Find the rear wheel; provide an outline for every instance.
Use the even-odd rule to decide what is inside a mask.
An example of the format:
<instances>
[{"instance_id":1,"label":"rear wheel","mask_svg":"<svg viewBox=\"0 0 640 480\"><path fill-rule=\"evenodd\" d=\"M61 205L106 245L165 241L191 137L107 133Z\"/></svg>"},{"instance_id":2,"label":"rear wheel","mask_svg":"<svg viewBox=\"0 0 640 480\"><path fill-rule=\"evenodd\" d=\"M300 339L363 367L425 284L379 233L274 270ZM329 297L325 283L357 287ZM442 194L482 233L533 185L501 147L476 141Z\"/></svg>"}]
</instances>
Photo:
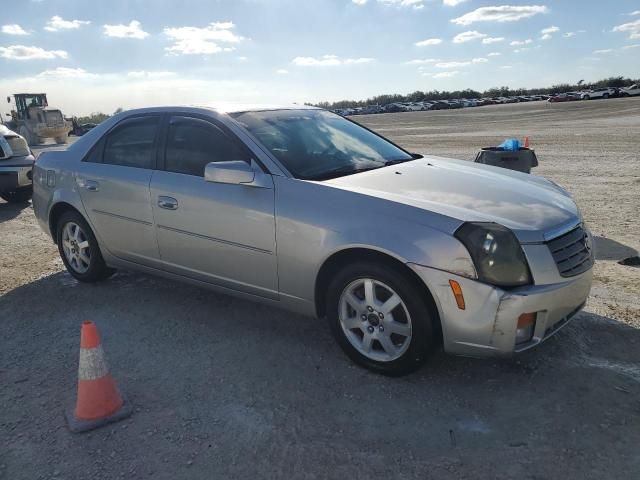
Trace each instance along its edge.
<instances>
[{"instance_id":1,"label":"rear wheel","mask_svg":"<svg viewBox=\"0 0 640 480\"><path fill-rule=\"evenodd\" d=\"M606 99L610 98L609 97L609 95L610 94L607 93L603 94L603 98Z\"/></svg>"},{"instance_id":2,"label":"rear wheel","mask_svg":"<svg viewBox=\"0 0 640 480\"><path fill-rule=\"evenodd\" d=\"M29 201L32 196L33 190L31 186L17 189L14 191L1 193L0 196L1 198L10 203L25 203Z\"/></svg>"},{"instance_id":3,"label":"rear wheel","mask_svg":"<svg viewBox=\"0 0 640 480\"><path fill-rule=\"evenodd\" d=\"M68 137L66 136L57 136L59 137L55 137L55 142L58 144L66 144L68 141Z\"/></svg>"},{"instance_id":4,"label":"rear wheel","mask_svg":"<svg viewBox=\"0 0 640 480\"><path fill-rule=\"evenodd\" d=\"M79 213L73 211L69 211L61 215L57 225L56 237L60 255L69 273L77 279L84 282L96 282L109 277L116 271L106 266L95 237L89 225Z\"/></svg>"},{"instance_id":5,"label":"rear wheel","mask_svg":"<svg viewBox=\"0 0 640 480\"><path fill-rule=\"evenodd\" d=\"M407 374L419 368L426 360L433 347L432 313L424 299L424 292L415 286L404 273L388 266L370 262L359 262L348 266L338 272L329 285L326 312L334 336L345 353L356 363L375 372L395 376Z\"/></svg>"},{"instance_id":6,"label":"rear wheel","mask_svg":"<svg viewBox=\"0 0 640 480\"><path fill-rule=\"evenodd\" d=\"M18 133L26 140L29 146L32 146L37 145L37 138L34 138L29 131L25 126L24 126L20 128Z\"/></svg>"}]
</instances>

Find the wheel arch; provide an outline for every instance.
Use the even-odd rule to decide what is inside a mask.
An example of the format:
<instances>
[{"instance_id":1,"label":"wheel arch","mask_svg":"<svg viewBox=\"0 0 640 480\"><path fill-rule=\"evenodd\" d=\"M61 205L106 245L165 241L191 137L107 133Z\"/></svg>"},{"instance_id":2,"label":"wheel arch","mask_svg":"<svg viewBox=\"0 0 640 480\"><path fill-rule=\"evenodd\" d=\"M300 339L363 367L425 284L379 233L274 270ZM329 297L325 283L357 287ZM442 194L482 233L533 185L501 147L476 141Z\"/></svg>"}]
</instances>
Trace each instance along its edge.
<instances>
[{"instance_id":1,"label":"wheel arch","mask_svg":"<svg viewBox=\"0 0 640 480\"><path fill-rule=\"evenodd\" d=\"M384 264L405 275L420 292L424 292L424 299L434 320L435 338L442 342L442 330L441 321L435 301L431 292L427 286L414 271L398 258L380 251L361 247L352 247L335 252L324 261L317 274L314 292L316 315L322 319L326 313L327 288L332 277L338 270L346 265L360 261L371 261Z\"/></svg>"},{"instance_id":2,"label":"wheel arch","mask_svg":"<svg viewBox=\"0 0 640 480\"><path fill-rule=\"evenodd\" d=\"M64 201L60 201L52 206L50 210L48 220L49 230L55 244L57 244L57 237L56 230L58 221L65 212L70 211L76 212L84 218L84 215L75 207L69 203Z\"/></svg>"}]
</instances>

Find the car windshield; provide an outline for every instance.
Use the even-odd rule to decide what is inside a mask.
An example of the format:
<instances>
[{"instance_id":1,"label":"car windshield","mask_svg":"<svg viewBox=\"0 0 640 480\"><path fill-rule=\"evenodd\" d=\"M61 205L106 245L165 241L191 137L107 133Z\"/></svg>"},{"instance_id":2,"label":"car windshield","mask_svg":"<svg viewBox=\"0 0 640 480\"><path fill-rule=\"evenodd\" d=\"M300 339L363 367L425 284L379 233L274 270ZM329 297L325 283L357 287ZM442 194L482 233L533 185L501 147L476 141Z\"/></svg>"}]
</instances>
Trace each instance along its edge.
<instances>
[{"instance_id":1,"label":"car windshield","mask_svg":"<svg viewBox=\"0 0 640 480\"><path fill-rule=\"evenodd\" d=\"M364 128L335 114L322 110L308 110L286 110L243 112L231 115L261 142L296 178L308 180L324 180L382 167L386 165L412 160L412 156L398 147Z\"/></svg>"}]
</instances>

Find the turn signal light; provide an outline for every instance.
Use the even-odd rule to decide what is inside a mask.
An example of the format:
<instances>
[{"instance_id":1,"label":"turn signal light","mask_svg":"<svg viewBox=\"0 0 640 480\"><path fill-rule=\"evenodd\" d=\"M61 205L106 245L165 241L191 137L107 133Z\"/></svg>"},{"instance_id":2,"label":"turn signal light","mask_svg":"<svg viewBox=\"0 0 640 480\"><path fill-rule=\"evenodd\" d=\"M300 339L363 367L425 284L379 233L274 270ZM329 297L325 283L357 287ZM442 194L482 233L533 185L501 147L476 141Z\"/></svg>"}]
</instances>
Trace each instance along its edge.
<instances>
[{"instance_id":1,"label":"turn signal light","mask_svg":"<svg viewBox=\"0 0 640 480\"><path fill-rule=\"evenodd\" d=\"M537 313L527 313L521 314L518 318L516 334L516 344L520 344L528 342L532 340L535 330L535 328Z\"/></svg>"},{"instance_id":2,"label":"turn signal light","mask_svg":"<svg viewBox=\"0 0 640 480\"><path fill-rule=\"evenodd\" d=\"M462 290L460 285L457 281L453 280L448 280L458 307L458 308L465 311L465 302Z\"/></svg>"}]
</instances>

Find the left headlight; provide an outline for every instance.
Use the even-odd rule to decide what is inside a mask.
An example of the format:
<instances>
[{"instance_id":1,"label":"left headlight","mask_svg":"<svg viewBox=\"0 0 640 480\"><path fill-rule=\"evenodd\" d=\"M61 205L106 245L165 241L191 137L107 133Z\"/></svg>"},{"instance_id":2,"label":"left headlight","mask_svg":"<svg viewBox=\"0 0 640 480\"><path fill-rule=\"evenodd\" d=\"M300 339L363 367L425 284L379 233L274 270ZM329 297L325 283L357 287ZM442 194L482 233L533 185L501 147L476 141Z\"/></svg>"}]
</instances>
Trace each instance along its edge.
<instances>
[{"instance_id":1,"label":"left headlight","mask_svg":"<svg viewBox=\"0 0 640 480\"><path fill-rule=\"evenodd\" d=\"M455 236L464 244L472 258L476 268L479 280L499 287L512 287L530 284L531 280L528 264L519 242L511 230L501 225L494 223L465 223L456 231Z\"/></svg>"}]
</instances>

